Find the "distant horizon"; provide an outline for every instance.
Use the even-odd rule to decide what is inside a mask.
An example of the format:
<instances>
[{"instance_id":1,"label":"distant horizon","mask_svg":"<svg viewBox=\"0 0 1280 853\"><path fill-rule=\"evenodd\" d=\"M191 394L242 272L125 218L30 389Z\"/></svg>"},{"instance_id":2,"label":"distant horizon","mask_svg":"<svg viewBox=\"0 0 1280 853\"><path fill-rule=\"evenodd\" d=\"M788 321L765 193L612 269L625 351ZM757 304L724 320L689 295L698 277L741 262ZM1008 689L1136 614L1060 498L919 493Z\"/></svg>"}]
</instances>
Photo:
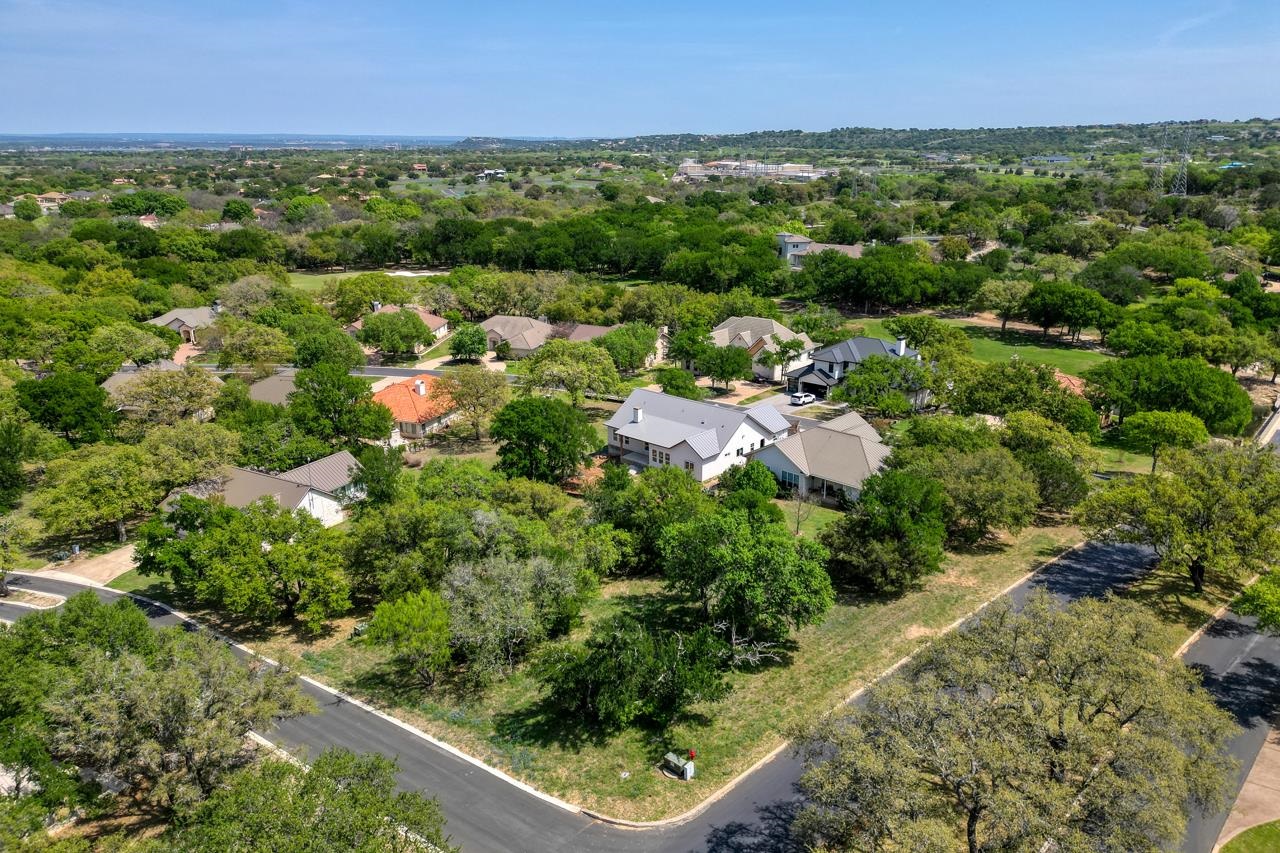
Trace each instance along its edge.
<instances>
[{"instance_id":1,"label":"distant horizon","mask_svg":"<svg viewBox=\"0 0 1280 853\"><path fill-rule=\"evenodd\" d=\"M218 138L237 139L255 137L272 139L308 137L330 140L348 138L371 139L448 140L457 141L475 138L539 142L603 140L668 136L735 136L753 133L825 133L847 128L887 131L921 131L925 132L1071 128L1214 124L1238 124L1256 121L1271 122L1280 121L1280 116L1251 115L1239 118L1203 117L1189 118L1172 118L1137 121L1110 121L1062 123L955 126L848 124L820 128L782 127L756 127L745 130L681 130L613 135L605 134L563 135L419 132L256 130L235 131L219 130L169 130L165 131L111 130L0 131L0 139L71 137L144 138L163 140L169 138Z\"/></svg>"},{"instance_id":2,"label":"distant horizon","mask_svg":"<svg viewBox=\"0 0 1280 853\"><path fill-rule=\"evenodd\" d=\"M994 0L978 10L940 0L924 0L907 10L899 3L813 0L796 10L757 0L687 4L666 0L607 7L570 0L530 4L389 0L359 10L336 0L225 0L217 4L180 4L143 0L0 0L0 79L5 80L4 130L27 135L62 133L71 127L126 128L98 133L315 133L318 126L367 128L361 135L416 136L418 127L459 128L476 137L592 139L683 133L729 135L761 128L1012 128L1153 122L1191 115L1254 115L1276 112L1278 97L1270 59L1280 53L1280 5L1271 0L1084 0L1034 3Z\"/></svg>"}]
</instances>

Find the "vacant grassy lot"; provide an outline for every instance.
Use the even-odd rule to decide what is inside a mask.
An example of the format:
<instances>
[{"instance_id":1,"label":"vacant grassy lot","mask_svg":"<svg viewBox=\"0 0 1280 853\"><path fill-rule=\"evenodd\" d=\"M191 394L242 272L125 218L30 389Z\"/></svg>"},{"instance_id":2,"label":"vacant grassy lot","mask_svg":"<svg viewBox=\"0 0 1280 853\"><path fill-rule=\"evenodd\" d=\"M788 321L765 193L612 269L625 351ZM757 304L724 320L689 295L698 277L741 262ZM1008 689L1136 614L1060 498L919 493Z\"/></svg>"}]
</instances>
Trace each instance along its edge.
<instances>
[{"instance_id":1,"label":"vacant grassy lot","mask_svg":"<svg viewBox=\"0 0 1280 853\"><path fill-rule=\"evenodd\" d=\"M289 272L290 283L295 287L308 292L317 292L321 290L326 282L330 280L339 280L349 278L360 274L364 271L355 270L342 272Z\"/></svg>"},{"instance_id":2,"label":"vacant grassy lot","mask_svg":"<svg viewBox=\"0 0 1280 853\"><path fill-rule=\"evenodd\" d=\"M1273 853L1280 850L1280 821L1260 825L1248 830L1237 836L1222 848L1221 853Z\"/></svg>"},{"instance_id":3,"label":"vacant grassy lot","mask_svg":"<svg viewBox=\"0 0 1280 853\"><path fill-rule=\"evenodd\" d=\"M651 819L677 814L691 807L781 743L787 727L813 718L830 709L894 662L1025 574L1081 540L1076 527L1032 528L998 548L948 557L945 573L930 580L922 591L886 602L843 594L823 624L804 629L781 652L786 664L731 674L734 690L724 702L695 709L695 715L665 734L639 729L611 736L583 730L541 705L542 690L523 667L481 695L447 688L425 693L388 665L385 651L351 639L346 620L326 638L305 644L279 631L255 637L252 644L266 655L293 659L301 670L371 702L550 793L622 818ZM613 581L590 606L579 634L584 635L593 623L621 610L679 609L682 605L663 596L658 580ZM673 785L653 768L663 752L694 747L700 754L698 779L687 785ZM155 598L164 594L146 579L123 575L115 588L134 588Z\"/></svg>"},{"instance_id":4,"label":"vacant grassy lot","mask_svg":"<svg viewBox=\"0 0 1280 853\"><path fill-rule=\"evenodd\" d=\"M1058 341L1053 335L1046 339L1039 334L1013 330L1002 333L996 328L968 323L962 320L945 319L942 321L961 328L971 340L974 358L985 362L1004 361L1015 355L1032 362L1047 364L1072 375L1078 375L1088 368L1111 358L1105 353ZM883 320L878 318L859 318L855 323L864 327L864 334L892 341L895 336L884 329Z\"/></svg>"}]
</instances>

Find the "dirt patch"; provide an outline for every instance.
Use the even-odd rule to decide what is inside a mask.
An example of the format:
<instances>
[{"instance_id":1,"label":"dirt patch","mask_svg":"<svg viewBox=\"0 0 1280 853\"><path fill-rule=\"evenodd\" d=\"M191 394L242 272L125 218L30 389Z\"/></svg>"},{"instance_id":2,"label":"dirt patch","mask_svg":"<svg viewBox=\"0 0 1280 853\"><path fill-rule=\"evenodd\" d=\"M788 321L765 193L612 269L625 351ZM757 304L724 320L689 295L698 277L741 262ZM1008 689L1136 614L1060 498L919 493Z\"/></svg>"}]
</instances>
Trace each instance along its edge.
<instances>
[{"instance_id":1,"label":"dirt patch","mask_svg":"<svg viewBox=\"0 0 1280 853\"><path fill-rule=\"evenodd\" d=\"M904 635L908 640L912 640L935 636L940 632L936 629L932 629L918 624L912 624L906 628Z\"/></svg>"},{"instance_id":2,"label":"dirt patch","mask_svg":"<svg viewBox=\"0 0 1280 853\"><path fill-rule=\"evenodd\" d=\"M937 582L953 586L962 587L971 587L977 585L977 579L955 567L946 570L937 580Z\"/></svg>"},{"instance_id":3,"label":"dirt patch","mask_svg":"<svg viewBox=\"0 0 1280 853\"><path fill-rule=\"evenodd\" d=\"M1 600L7 603L25 604L35 608L51 608L59 605L64 601L61 597L46 595L24 590L11 588L10 594Z\"/></svg>"}]
</instances>

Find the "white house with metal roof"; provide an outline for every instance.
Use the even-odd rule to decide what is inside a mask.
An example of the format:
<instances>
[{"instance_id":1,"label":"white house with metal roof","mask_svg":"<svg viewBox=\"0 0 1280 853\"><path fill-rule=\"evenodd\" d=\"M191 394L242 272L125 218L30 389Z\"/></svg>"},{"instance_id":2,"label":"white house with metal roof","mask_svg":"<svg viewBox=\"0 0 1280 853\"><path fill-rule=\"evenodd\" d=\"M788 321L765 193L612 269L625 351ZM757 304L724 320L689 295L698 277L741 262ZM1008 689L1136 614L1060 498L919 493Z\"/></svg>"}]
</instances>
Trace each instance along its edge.
<instances>
[{"instance_id":1,"label":"white house with metal roof","mask_svg":"<svg viewBox=\"0 0 1280 853\"><path fill-rule=\"evenodd\" d=\"M700 482L711 480L732 466L745 464L750 454L787 437L790 424L774 407L764 404L749 408L721 405L686 399L639 388L632 392L615 415L606 422L609 456L636 470L663 465L680 466Z\"/></svg>"},{"instance_id":2,"label":"white house with metal roof","mask_svg":"<svg viewBox=\"0 0 1280 853\"><path fill-rule=\"evenodd\" d=\"M811 392L821 399L849 373L856 370L865 359L873 355L898 358L909 358L919 362L922 358L917 351L907 346L906 338L899 338L895 343L863 335L811 352L807 364L786 371L785 375L789 392Z\"/></svg>"},{"instance_id":3,"label":"white house with metal roof","mask_svg":"<svg viewBox=\"0 0 1280 853\"><path fill-rule=\"evenodd\" d=\"M753 371L756 377L773 382L781 381L784 371L808 364L808 353L817 346L806 334L794 332L777 321L767 318L747 316L728 318L710 332L711 342L718 347L733 346L746 349L752 358ZM771 364L764 356L779 351L774 338L783 341L800 340L802 348L793 360L784 365Z\"/></svg>"}]
</instances>

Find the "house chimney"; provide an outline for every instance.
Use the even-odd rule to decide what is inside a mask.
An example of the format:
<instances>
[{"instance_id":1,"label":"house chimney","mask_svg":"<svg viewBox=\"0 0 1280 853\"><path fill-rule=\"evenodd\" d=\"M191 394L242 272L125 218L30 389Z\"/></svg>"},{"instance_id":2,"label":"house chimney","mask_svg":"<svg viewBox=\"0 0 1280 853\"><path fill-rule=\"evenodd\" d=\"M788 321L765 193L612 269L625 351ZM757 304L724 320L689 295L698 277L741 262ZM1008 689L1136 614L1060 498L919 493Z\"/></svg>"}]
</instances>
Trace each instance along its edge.
<instances>
[{"instance_id":1,"label":"house chimney","mask_svg":"<svg viewBox=\"0 0 1280 853\"><path fill-rule=\"evenodd\" d=\"M426 396L426 385L425 381L421 379L417 379L414 383L416 393L420 396Z\"/></svg>"},{"instance_id":2,"label":"house chimney","mask_svg":"<svg viewBox=\"0 0 1280 853\"><path fill-rule=\"evenodd\" d=\"M377 313L381 308L383 304L379 301L375 300L371 302L371 308L372 312Z\"/></svg>"},{"instance_id":3,"label":"house chimney","mask_svg":"<svg viewBox=\"0 0 1280 853\"><path fill-rule=\"evenodd\" d=\"M632 423L638 423L642 422L643 418L643 410L641 406L633 407L633 416Z\"/></svg>"},{"instance_id":4,"label":"house chimney","mask_svg":"<svg viewBox=\"0 0 1280 853\"><path fill-rule=\"evenodd\" d=\"M897 337L896 355L901 356L905 356L906 352L906 347L907 341L905 337Z\"/></svg>"}]
</instances>

